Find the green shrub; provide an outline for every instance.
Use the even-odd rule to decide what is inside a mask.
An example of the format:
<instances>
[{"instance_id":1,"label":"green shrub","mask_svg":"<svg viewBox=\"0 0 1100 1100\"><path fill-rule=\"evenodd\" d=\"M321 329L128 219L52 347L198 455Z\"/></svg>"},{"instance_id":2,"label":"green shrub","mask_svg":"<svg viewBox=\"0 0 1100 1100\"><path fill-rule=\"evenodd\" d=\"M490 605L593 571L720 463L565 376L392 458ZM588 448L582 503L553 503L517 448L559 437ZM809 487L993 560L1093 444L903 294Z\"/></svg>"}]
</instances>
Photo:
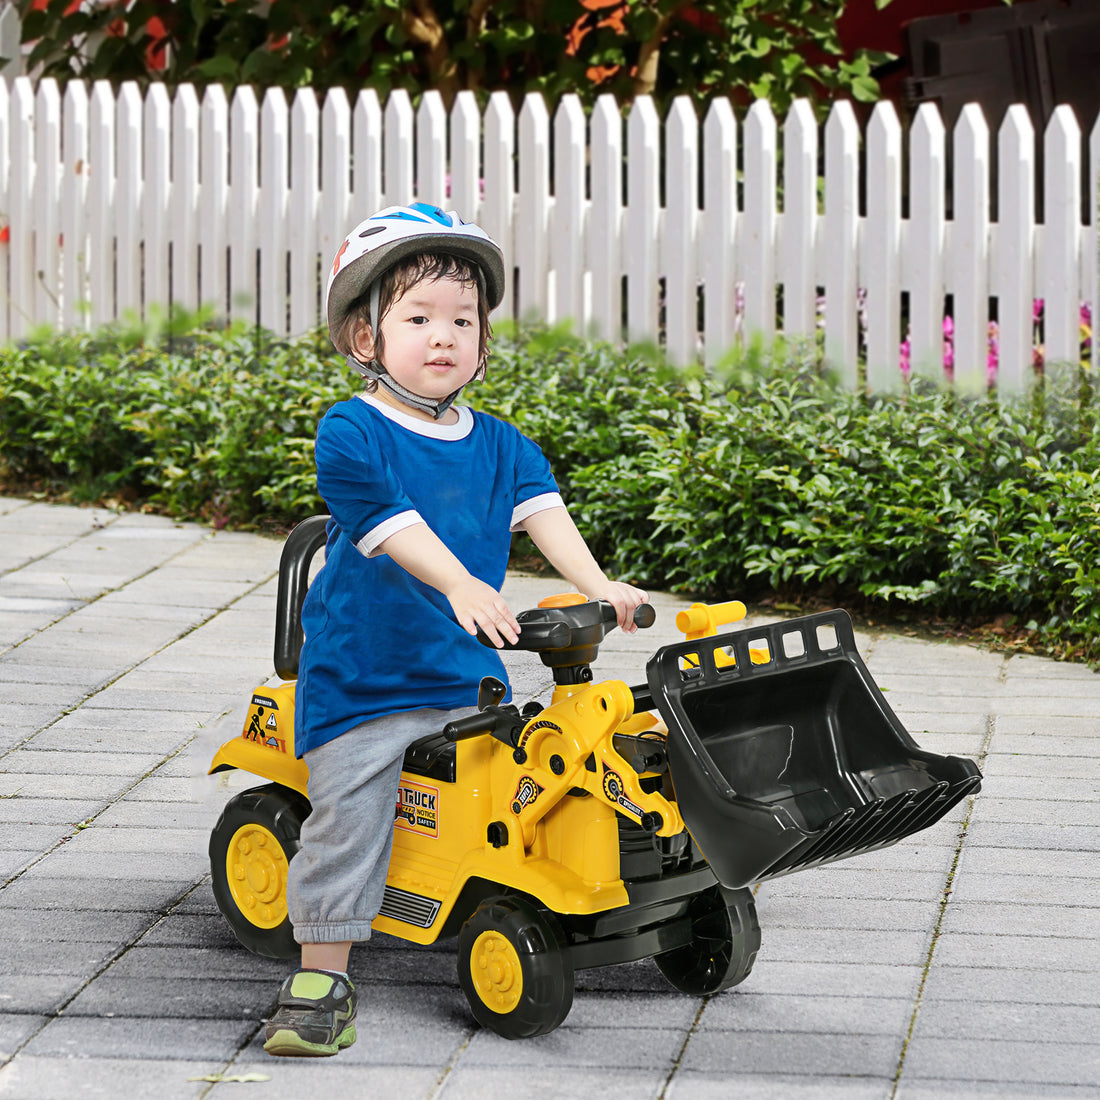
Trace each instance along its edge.
<instances>
[{"instance_id":1,"label":"green shrub","mask_svg":"<svg viewBox=\"0 0 1100 1100\"><path fill-rule=\"evenodd\" d=\"M610 572L642 584L725 598L778 590L794 598L826 588L843 601L957 617L1013 616L1046 649L1100 663L1100 453L1088 375L1075 368L1048 374L1043 390L1025 399L1000 401L917 385L904 395L869 398L845 391L821 376L799 349L777 349L722 370L673 370L651 349L620 350L551 329L498 335L486 381L467 392L477 406L511 421L541 445L552 463L577 522ZM10 488L36 482L79 501L120 494L176 515L241 526L285 526L325 507L316 490L312 455L316 423L330 405L354 392L355 384L321 332L288 341L237 328L219 332L194 330L168 333L109 330L82 336L39 337L22 347L0 349L0 459Z\"/></svg>"}]
</instances>

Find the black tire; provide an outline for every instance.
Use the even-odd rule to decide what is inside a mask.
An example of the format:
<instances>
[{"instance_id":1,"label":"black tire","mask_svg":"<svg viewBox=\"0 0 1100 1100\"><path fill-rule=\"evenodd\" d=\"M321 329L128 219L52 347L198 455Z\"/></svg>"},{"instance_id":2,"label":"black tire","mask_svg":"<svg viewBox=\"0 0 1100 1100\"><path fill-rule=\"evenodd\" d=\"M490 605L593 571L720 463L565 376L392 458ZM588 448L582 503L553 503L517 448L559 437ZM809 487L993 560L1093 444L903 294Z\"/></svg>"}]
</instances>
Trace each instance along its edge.
<instances>
[{"instance_id":1,"label":"black tire","mask_svg":"<svg viewBox=\"0 0 1100 1100\"><path fill-rule=\"evenodd\" d=\"M692 898L689 909L692 936L691 943L653 957L663 976L679 991L693 995L712 994L742 982L751 971L760 945L760 928L751 891L746 888L731 890L716 885Z\"/></svg>"},{"instance_id":2,"label":"black tire","mask_svg":"<svg viewBox=\"0 0 1100 1100\"><path fill-rule=\"evenodd\" d=\"M571 1008L574 990L574 973L565 937L554 917L523 898L502 896L485 899L458 932L458 979L478 1023L507 1039L529 1038L550 1032L561 1024Z\"/></svg>"},{"instance_id":3,"label":"black tire","mask_svg":"<svg viewBox=\"0 0 1100 1100\"><path fill-rule=\"evenodd\" d=\"M211 834L209 846L213 892L216 902L240 942L249 950L266 957L289 959L301 954L286 913L286 875L290 860L299 852L301 825L310 812L309 802L300 794L278 784L270 784L238 793L226 804ZM233 852L233 869L229 869L231 845Z\"/></svg>"}]
</instances>

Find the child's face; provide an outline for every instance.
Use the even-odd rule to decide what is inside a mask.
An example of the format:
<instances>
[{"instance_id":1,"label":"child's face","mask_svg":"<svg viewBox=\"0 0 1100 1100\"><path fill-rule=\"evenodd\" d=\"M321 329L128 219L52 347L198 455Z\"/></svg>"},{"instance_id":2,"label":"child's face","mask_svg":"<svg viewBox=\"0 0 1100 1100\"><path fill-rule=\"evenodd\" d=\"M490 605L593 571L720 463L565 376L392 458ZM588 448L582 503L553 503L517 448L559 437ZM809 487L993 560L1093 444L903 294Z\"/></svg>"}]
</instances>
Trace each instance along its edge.
<instances>
[{"instance_id":1,"label":"child's face","mask_svg":"<svg viewBox=\"0 0 1100 1100\"><path fill-rule=\"evenodd\" d=\"M396 382L417 395L439 401L471 381L480 366L480 336L477 289L453 279L442 278L419 282L395 299L381 322L385 370ZM385 400L389 395L381 388L377 395Z\"/></svg>"}]
</instances>

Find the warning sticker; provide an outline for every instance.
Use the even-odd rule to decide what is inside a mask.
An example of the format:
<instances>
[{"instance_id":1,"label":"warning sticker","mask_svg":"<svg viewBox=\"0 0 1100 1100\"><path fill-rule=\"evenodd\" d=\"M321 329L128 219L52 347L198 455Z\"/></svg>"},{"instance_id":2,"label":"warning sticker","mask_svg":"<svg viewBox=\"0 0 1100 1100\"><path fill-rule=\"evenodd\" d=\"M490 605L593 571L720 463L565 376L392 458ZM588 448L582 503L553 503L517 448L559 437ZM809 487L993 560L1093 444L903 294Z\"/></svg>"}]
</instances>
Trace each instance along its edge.
<instances>
[{"instance_id":1,"label":"warning sticker","mask_svg":"<svg viewBox=\"0 0 1100 1100\"><path fill-rule=\"evenodd\" d=\"M438 799L439 795L439 788L402 779L398 787L395 818L395 827L427 836L438 837L439 815Z\"/></svg>"}]
</instances>

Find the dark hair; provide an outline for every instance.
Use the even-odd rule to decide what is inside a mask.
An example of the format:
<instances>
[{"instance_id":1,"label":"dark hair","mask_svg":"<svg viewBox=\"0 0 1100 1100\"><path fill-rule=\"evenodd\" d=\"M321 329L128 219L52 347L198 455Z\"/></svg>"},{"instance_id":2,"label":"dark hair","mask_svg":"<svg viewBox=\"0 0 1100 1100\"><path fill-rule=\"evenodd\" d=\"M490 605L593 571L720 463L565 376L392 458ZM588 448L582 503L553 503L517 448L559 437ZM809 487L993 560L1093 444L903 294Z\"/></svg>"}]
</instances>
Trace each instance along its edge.
<instances>
[{"instance_id":1,"label":"dark hair","mask_svg":"<svg viewBox=\"0 0 1100 1100\"><path fill-rule=\"evenodd\" d=\"M453 280L465 287L472 287L477 291L479 330L479 369L476 378L484 377L486 353L492 332L488 316L484 278L477 264L455 255L446 253L422 253L404 259L384 272L379 281L380 292L377 319L372 331L374 358L381 362L384 352L384 342L380 324L396 300L417 284L442 279ZM357 327L368 320L369 286L361 295L354 300L337 332L333 334L333 343L343 354L351 354L353 336ZM372 391L378 383L368 380L367 389Z\"/></svg>"}]
</instances>

